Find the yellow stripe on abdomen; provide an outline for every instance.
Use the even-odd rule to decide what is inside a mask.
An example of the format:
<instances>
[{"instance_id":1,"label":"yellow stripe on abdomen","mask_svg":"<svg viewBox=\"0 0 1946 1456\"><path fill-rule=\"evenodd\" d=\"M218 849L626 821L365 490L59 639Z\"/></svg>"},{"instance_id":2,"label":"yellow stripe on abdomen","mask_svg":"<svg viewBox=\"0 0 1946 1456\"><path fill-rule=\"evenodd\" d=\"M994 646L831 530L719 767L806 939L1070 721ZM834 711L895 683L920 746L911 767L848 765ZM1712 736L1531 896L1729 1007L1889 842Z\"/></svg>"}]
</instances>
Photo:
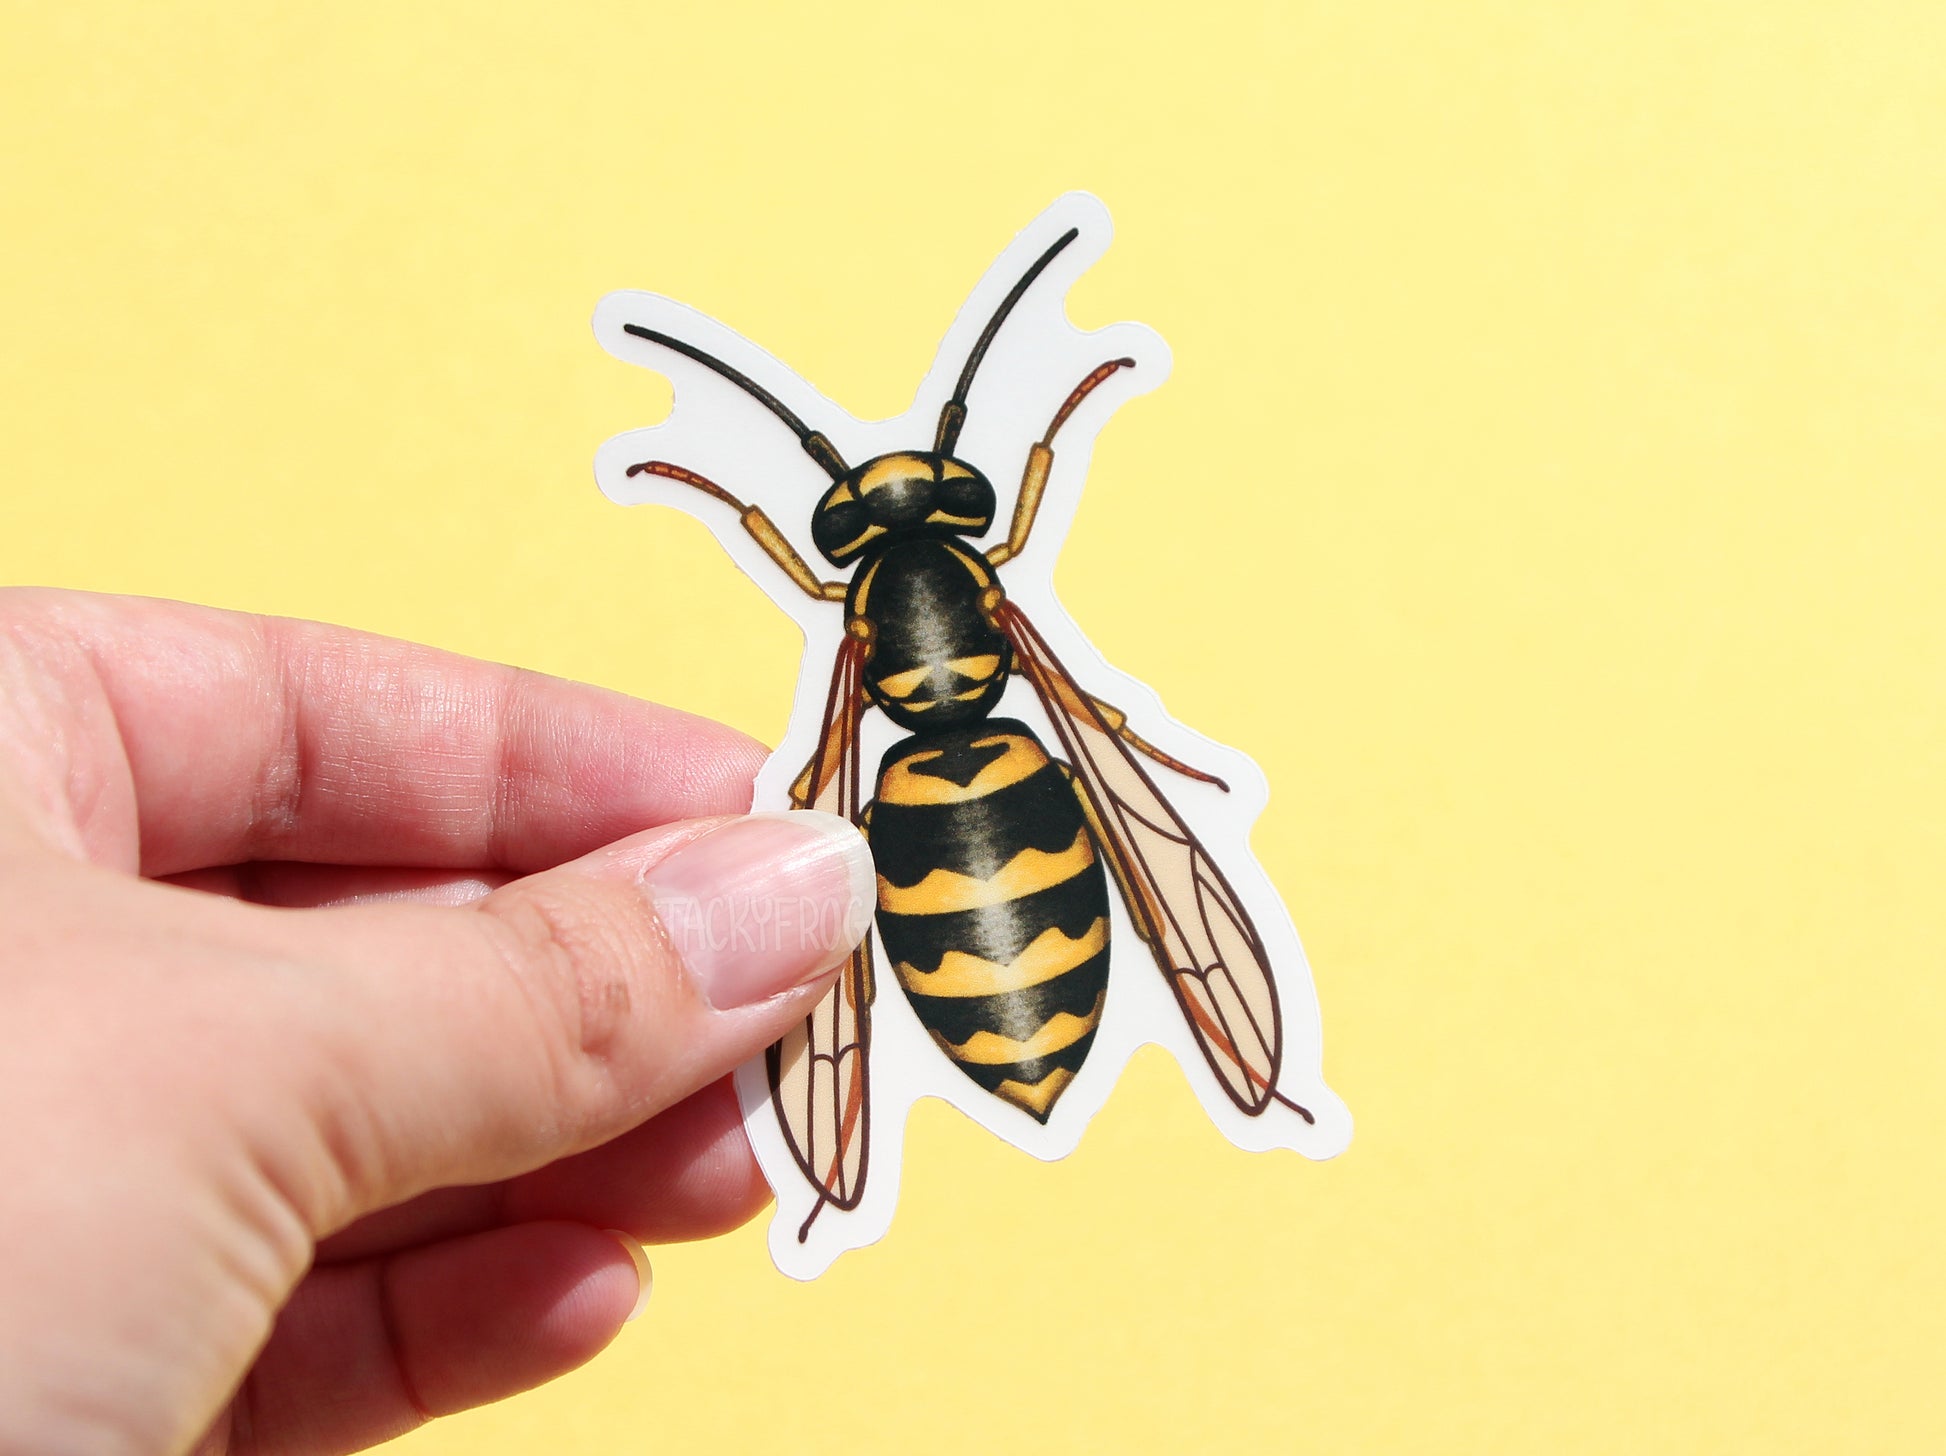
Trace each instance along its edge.
<instances>
[{"instance_id":1,"label":"yellow stripe on abdomen","mask_svg":"<svg viewBox=\"0 0 1946 1456\"><path fill-rule=\"evenodd\" d=\"M1094 849L1085 825L1067 848L1053 852L1024 848L991 876L982 880L948 869L934 869L912 887L902 889L880 875L877 880L879 909L893 914L916 915L944 914L991 907L1052 887L1086 871L1095 861Z\"/></svg>"},{"instance_id":2,"label":"yellow stripe on abdomen","mask_svg":"<svg viewBox=\"0 0 1946 1456\"><path fill-rule=\"evenodd\" d=\"M1002 1080L994 1090L994 1095L1044 1120L1056 1100L1074 1079L1075 1071L1057 1066L1037 1082L1029 1084L1013 1079Z\"/></svg>"},{"instance_id":3,"label":"yellow stripe on abdomen","mask_svg":"<svg viewBox=\"0 0 1946 1456\"><path fill-rule=\"evenodd\" d=\"M1099 1023L1106 994L1105 986L1086 1015L1060 1012L1043 1024L1030 1038L1018 1039L983 1030L962 1043L955 1044L934 1033L935 1041L956 1061L978 1065L997 1066L1026 1062L1062 1051L1093 1031Z\"/></svg>"},{"instance_id":4,"label":"yellow stripe on abdomen","mask_svg":"<svg viewBox=\"0 0 1946 1456\"><path fill-rule=\"evenodd\" d=\"M1070 937L1057 926L1048 928L1011 962L1001 964L964 951L946 951L937 970L925 973L904 962L896 963L895 970L903 986L914 994L945 997L972 997L1015 991L1047 982L1080 965L1107 947L1110 931L1106 917L1098 917L1080 937Z\"/></svg>"},{"instance_id":5,"label":"yellow stripe on abdomen","mask_svg":"<svg viewBox=\"0 0 1946 1456\"><path fill-rule=\"evenodd\" d=\"M925 764L942 756L938 750L920 749L886 768L880 782L878 796L881 801L904 806L949 805L980 799L1027 778L1050 762L1038 743L1021 735L1001 732L975 738L972 745L979 750L999 746L1006 750L984 765L971 781L963 784L925 772ZM985 689L983 684L970 691L975 696Z\"/></svg>"}]
</instances>

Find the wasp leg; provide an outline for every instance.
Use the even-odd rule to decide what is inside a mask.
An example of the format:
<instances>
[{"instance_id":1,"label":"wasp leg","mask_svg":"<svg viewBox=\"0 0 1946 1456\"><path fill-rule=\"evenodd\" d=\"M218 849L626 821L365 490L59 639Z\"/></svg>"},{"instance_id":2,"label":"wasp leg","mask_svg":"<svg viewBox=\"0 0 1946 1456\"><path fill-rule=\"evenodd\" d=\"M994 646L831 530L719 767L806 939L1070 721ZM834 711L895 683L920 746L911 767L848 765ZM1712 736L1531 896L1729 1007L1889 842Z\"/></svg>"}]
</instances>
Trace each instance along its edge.
<instances>
[{"instance_id":1,"label":"wasp leg","mask_svg":"<svg viewBox=\"0 0 1946 1456\"><path fill-rule=\"evenodd\" d=\"M1052 450L1044 443L1036 443L1031 448L1006 540L986 550L984 554L990 564L996 567L1018 555L1027 543L1047 482L1053 459Z\"/></svg>"},{"instance_id":2,"label":"wasp leg","mask_svg":"<svg viewBox=\"0 0 1946 1456\"><path fill-rule=\"evenodd\" d=\"M791 786L790 794L793 809L811 808L823 794L841 766L843 757L842 741L850 730L846 722L834 717L826 726L817 751Z\"/></svg>"},{"instance_id":3,"label":"wasp leg","mask_svg":"<svg viewBox=\"0 0 1946 1456\"><path fill-rule=\"evenodd\" d=\"M1228 784L1220 778L1193 768L1161 750L1144 739L1128 726L1126 713L1098 697L1089 694L1088 699L1108 728L1129 745L1154 761L1178 773L1196 780L1212 784L1228 793Z\"/></svg>"},{"instance_id":4,"label":"wasp leg","mask_svg":"<svg viewBox=\"0 0 1946 1456\"><path fill-rule=\"evenodd\" d=\"M694 487L730 505L739 512L742 525L772 559L800 589L813 598L830 601L843 601L849 589L844 582L821 582L795 549L760 508L745 505L730 493L707 479L682 467L659 461L649 461L630 466L626 475L651 474Z\"/></svg>"},{"instance_id":5,"label":"wasp leg","mask_svg":"<svg viewBox=\"0 0 1946 1456\"><path fill-rule=\"evenodd\" d=\"M1017 556L1027 543L1046 487L1053 460L1052 442L1056 434L1087 396L1098 386L1121 368L1134 368L1134 359L1122 358L1103 364L1089 374L1070 394L1055 416L1042 440L1031 447L1006 540L984 552L988 560L994 567Z\"/></svg>"},{"instance_id":6,"label":"wasp leg","mask_svg":"<svg viewBox=\"0 0 1946 1456\"><path fill-rule=\"evenodd\" d=\"M1098 718L1105 728L1140 753L1175 772L1196 780L1212 784L1227 793L1230 787L1223 779L1191 767L1151 744L1128 726L1127 713L1093 694L1085 694L1063 677L1051 681L1050 689L1063 710L1070 714Z\"/></svg>"}]
</instances>

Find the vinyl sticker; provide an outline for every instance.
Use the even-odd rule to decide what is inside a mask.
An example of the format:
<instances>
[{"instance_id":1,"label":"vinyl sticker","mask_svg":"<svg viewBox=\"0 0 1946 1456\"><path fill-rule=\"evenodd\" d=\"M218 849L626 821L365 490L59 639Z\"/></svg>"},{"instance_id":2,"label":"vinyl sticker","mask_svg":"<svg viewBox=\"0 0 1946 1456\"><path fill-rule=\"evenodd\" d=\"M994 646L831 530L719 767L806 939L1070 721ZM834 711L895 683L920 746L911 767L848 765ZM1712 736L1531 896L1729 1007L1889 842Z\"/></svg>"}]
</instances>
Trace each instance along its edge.
<instances>
[{"instance_id":1,"label":"vinyl sticker","mask_svg":"<svg viewBox=\"0 0 1946 1456\"><path fill-rule=\"evenodd\" d=\"M1083 333L1066 320L1065 293L1110 243L1110 218L1097 198L1075 192L1058 199L1004 251L961 308L909 410L895 420L859 421L752 343L691 308L652 293L616 292L601 300L593 327L608 352L672 380L676 406L663 424L613 437L597 453L597 482L614 502L674 505L706 522L735 561L804 629L806 645L790 728L757 779L753 808L813 807L844 815L868 832L879 878L876 925L812 1016L735 1078L749 1136L778 1201L768 1243L781 1271L806 1280L887 1232L896 1202L906 1115L919 1097L939 1097L1022 1150L1048 1160L1071 1153L1135 1048L1153 1041L1172 1052L1216 1126L1239 1147L1330 1157L1348 1145L1351 1118L1320 1078L1320 1025L1307 962L1285 907L1248 848L1268 788L1255 762L1170 720L1153 691L1108 665L1054 597L1051 569L1072 521L1096 436L1118 406L1167 378L1171 354L1156 333L1134 322ZM1221 564L1184 561L1144 572L1177 586Z\"/></svg>"}]
</instances>

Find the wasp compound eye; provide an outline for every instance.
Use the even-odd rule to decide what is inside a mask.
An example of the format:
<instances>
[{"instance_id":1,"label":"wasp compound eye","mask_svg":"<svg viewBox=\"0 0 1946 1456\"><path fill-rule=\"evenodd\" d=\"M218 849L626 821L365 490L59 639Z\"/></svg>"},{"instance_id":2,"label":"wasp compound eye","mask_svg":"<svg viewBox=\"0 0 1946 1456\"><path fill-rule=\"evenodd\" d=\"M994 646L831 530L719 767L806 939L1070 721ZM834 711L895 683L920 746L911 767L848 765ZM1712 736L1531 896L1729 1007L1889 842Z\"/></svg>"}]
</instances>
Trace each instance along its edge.
<instances>
[{"instance_id":1,"label":"wasp compound eye","mask_svg":"<svg viewBox=\"0 0 1946 1456\"><path fill-rule=\"evenodd\" d=\"M996 492L985 476L969 471L963 475L948 475L939 485L937 510L947 518L955 530L975 535L981 534L991 527L996 509Z\"/></svg>"},{"instance_id":2,"label":"wasp compound eye","mask_svg":"<svg viewBox=\"0 0 1946 1456\"><path fill-rule=\"evenodd\" d=\"M884 533L884 528L872 521L864 504L851 496L849 484L842 483L828 492L816 511L812 525L813 541L820 553L834 565L843 566L855 561L869 543Z\"/></svg>"}]
</instances>

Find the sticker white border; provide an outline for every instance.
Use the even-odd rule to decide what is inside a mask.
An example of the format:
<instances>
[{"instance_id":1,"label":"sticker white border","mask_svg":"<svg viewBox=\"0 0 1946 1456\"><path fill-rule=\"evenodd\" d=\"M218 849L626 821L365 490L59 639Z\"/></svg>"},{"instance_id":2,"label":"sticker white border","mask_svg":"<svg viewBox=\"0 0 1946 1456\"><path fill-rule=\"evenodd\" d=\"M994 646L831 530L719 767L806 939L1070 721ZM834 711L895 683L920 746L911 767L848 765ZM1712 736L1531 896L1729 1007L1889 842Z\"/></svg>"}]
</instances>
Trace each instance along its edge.
<instances>
[{"instance_id":1,"label":"sticker white border","mask_svg":"<svg viewBox=\"0 0 1946 1456\"><path fill-rule=\"evenodd\" d=\"M1058 435L1051 477L1027 548L999 571L1005 589L1087 690L1127 711L1130 726L1168 754L1227 781L1229 793L1158 768L1150 772L1227 877L1262 938L1277 986L1285 1039L1279 1090L1311 1110L1313 1125L1279 1104L1252 1118L1232 1104L1198 1050L1172 992L1135 934L1119 894L1111 893L1111 971L1104 1015L1088 1058L1045 1124L978 1088L930 1042L891 976L882 973L872 1012L870 1145L863 1201L851 1212L825 1207L801 1243L797 1232L817 1200L783 1141L760 1057L738 1069L736 1081L747 1131L778 1200L768 1239L776 1266L796 1279L814 1278L843 1253L886 1234L896 1208L906 1116L920 1097L938 1097L1011 1144L1048 1161L1071 1153L1137 1047L1157 1043L1174 1055L1213 1122L1236 1145L1255 1152L1284 1147L1319 1160L1347 1147L1352 1119L1321 1078L1321 1027L1310 970L1290 915L1249 848L1249 832L1269 799L1266 780L1253 760L1172 720L1150 688L1108 664L1057 600L1051 572L1075 513L1097 435L1120 404L1163 383L1172 368L1168 346L1147 326L1127 322L1084 333L1066 319L1067 290L1105 251L1113 234L1106 207L1089 193L1065 194L1017 235L964 302L907 412L883 421L858 420L770 355L705 314L657 294L621 290L602 299L592 320L598 341L613 356L670 378L676 405L663 424L614 436L598 450L595 473L602 492L615 503L671 505L704 521L735 562L804 630L805 647L789 730L756 779L753 809L789 808L789 786L813 755L846 616L842 604L807 598L743 529L731 508L673 480L625 473L636 462L660 458L699 472L766 513L815 571L831 572L808 538L813 509L831 481L784 426L751 397L703 365L623 330L626 323L657 329L715 355L768 390L855 464L895 450L929 450L939 414L978 335L1004 296L1038 256L1070 227L1080 233L1026 292L995 339L974 383L955 455L983 470L1000 496L989 546L1004 538L1027 455L1070 390L1099 363L1122 356L1136 360L1093 392ZM1031 685L1016 672L993 714L1023 719L1052 747L1060 744ZM868 708L861 727L860 768L868 776L902 731Z\"/></svg>"}]
</instances>

